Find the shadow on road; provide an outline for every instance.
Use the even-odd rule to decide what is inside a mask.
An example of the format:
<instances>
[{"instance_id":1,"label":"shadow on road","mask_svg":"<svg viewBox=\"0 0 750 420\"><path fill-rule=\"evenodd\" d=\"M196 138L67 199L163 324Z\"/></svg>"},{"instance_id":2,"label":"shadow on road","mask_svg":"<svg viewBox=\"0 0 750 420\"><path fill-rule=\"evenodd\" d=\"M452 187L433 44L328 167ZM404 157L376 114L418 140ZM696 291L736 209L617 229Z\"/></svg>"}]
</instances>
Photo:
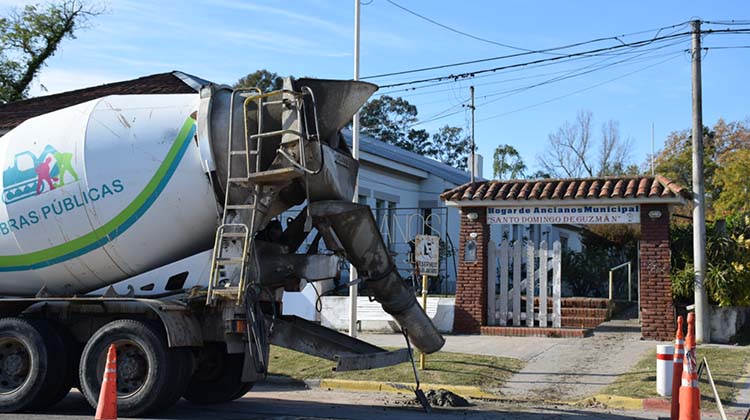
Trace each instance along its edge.
<instances>
[{"instance_id":1,"label":"shadow on road","mask_svg":"<svg viewBox=\"0 0 750 420\"><path fill-rule=\"evenodd\" d=\"M322 390L302 391L295 389L289 391L296 393L292 399L285 395L285 391L264 385L259 393L251 392L244 398L230 403L207 406L194 405L183 400L171 409L145 419L204 419L208 418L225 419L346 419L359 420L379 418L414 419L440 418L445 419L491 419L536 420L551 419L590 420L599 419L606 420L633 419L633 413L615 413L582 409L571 407L556 407L552 408L503 406L485 403L466 409L448 409L436 408L430 416L415 406L390 406L386 407L382 405L383 394L350 394L357 403L350 403L349 393L342 392L330 393ZM79 393L72 393L59 404L51 409L36 414L28 413L13 415L4 415L3 419L63 419L67 420L90 419L95 413ZM393 395L388 397L392 403L402 400L405 405L408 400L407 396ZM336 401L318 401L317 398L329 400L335 393ZM268 397L275 392L282 398ZM367 398L374 398L369 405Z\"/></svg>"}]
</instances>

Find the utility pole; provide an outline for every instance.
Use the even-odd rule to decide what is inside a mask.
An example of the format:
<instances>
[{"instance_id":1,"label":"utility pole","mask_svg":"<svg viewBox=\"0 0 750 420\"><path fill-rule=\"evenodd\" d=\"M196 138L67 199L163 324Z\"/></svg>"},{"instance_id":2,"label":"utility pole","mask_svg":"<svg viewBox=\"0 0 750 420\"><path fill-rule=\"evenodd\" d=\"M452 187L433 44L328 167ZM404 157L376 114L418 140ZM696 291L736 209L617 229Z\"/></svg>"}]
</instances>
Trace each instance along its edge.
<instances>
[{"instance_id":1,"label":"utility pole","mask_svg":"<svg viewBox=\"0 0 750 420\"><path fill-rule=\"evenodd\" d=\"M705 204L704 181L703 154L702 94L701 77L701 20L695 20L691 22L692 34L692 112L693 116L692 137L692 175L694 208L693 213L693 247L695 276L694 283L695 316L696 342L710 342L710 329L708 319L708 304L704 281L707 273L705 227Z\"/></svg>"},{"instance_id":2,"label":"utility pole","mask_svg":"<svg viewBox=\"0 0 750 420\"><path fill-rule=\"evenodd\" d=\"M470 146L471 150L470 167L470 180L472 184L475 182L475 168L476 166L475 159L475 103L474 86L470 86L471 99L471 103L470 107L471 111L471 119L472 123L471 128L471 142Z\"/></svg>"},{"instance_id":3,"label":"utility pole","mask_svg":"<svg viewBox=\"0 0 750 420\"><path fill-rule=\"evenodd\" d=\"M360 0L354 0L355 6L354 37L354 71L353 80L359 80L359 76L360 24ZM349 292L350 299L349 304L349 334L352 338L357 336L357 314L358 284L350 285ZM360 124L359 111L353 115L352 132L352 155L355 160L359 160L359 138ZM357 269L350 263L349 270L349 275L350 283L354 281L357 277ZM353 198L353 202L358 203L358 174L355 183Z\"/></svg>"}]
</instances>

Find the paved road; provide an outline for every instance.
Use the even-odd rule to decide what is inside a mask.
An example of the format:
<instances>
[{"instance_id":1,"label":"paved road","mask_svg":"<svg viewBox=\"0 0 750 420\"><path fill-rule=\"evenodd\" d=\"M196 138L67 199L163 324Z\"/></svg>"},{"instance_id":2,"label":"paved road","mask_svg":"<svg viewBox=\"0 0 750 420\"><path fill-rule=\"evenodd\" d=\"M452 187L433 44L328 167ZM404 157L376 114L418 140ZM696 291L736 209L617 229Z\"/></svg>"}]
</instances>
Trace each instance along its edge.
<instances>
[{"instance_id":1,"label":"paved road","mask_svg":"<svg viewBox=\"0 0 750 420\"><path fill-rule=\"evenodd\" d=\"M425 414L418 407L408 403L409 397L395 394L378 394L281 387L273 385L261 385L241 399L231 403L209 407L197 406L181 401L177 406L153 419L255 419L348 419L359 420L385 418L404 420L429 419L479 419L536 420L549 419L572 420L592 420L657 419L654 413L607 411L566 407L515 407L485 402L477 402L472 407L459 409L436 409L432 415ZM0 419L17 420L35 419L56 420L90 420L94 413L79 393L72 393L51 411L35 414L12 414L0 415Z\"/></svg>"}]
</instances>

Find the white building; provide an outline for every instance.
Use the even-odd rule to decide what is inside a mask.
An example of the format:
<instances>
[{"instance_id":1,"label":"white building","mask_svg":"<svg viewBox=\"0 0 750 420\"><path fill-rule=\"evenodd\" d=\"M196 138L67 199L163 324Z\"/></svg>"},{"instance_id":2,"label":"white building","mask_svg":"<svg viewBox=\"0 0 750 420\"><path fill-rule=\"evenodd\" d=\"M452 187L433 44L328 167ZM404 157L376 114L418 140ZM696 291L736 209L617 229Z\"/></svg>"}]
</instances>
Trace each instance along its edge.
<instances>
[{"instance_id":1,"label":"white building","mask_svg":"<svg viewBox=\"0 0 750 420\"><path fill-rule=\"evenodd\" d=\"M406 279L412 278L413 270L409 262L410 242L419 234L433 234L441 238L442 254L439 279L431 279L430 293L451 294L455 292L458 251L459 217L458 209L446 207L439 197L442 192L471 181L469 173L431 159L386 143L365 135L360 135L359 203L370 205L383 237L390 249L401 274ZM284 297L284 313L295 314L311 320L320 320L314 305L318 298L317 294L332 288L334 284L317 284L317 292L309 285L300 293L286 293ZM343 133L347 143L351 144L351 131L344 128ZM481 155L476 161L481 169ZM346 282L348 278L345 273L341 282Z\"/></svg>"}]
</instances>

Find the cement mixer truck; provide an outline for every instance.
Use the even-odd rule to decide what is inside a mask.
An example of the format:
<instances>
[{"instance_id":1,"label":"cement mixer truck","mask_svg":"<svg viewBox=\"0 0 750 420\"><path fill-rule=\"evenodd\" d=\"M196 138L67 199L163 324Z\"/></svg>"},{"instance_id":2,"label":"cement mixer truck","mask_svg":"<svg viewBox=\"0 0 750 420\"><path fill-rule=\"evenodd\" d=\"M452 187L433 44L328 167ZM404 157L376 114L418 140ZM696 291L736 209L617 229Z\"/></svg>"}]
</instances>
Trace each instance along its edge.
<instances>
[{"instance_id":1,"label":"cement mixer truck","mask_svg":"<svg viewBox=\"0 0 750 420\"><path fill-rule=\"evenodd\" d=\"M32 411L51 407L77 386L90 404L96 406L108 349L113 344L117 353L117 405L121 416L137 416L169 407L181 398L197 403L220 403L238 398L267 376L271 343L335 361L337 371L382 367L410 360L409 349L388 351L297 317L282 314L282 293L300 291L308 283L338 278L346 260L356 268L357 279L396 321L417 349L429 354L442 348L443 339L400 276L367 206L352 203L358 165L340 131L377 87L363 82L288 78L280 91L268 92L207 84L196 94L110 95L29 119L0 138L1 187L0 222L0 412ZM283 220L282 213L293 207L300 209L297 216Z\"/></svg>"}]
</instances>

